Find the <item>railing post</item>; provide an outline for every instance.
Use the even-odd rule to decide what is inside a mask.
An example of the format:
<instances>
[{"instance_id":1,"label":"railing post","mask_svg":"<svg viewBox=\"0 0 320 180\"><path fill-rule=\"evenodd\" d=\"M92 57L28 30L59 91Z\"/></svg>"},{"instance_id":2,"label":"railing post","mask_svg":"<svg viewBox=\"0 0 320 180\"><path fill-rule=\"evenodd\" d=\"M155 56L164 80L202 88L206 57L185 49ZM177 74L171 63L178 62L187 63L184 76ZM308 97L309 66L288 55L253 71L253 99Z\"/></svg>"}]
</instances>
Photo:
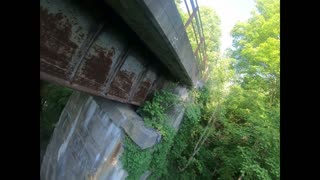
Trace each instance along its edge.
<instances>
[{"instance_id":1,"label":"railing post","mask_svg":"<svg viewBox=\"0 0 320 180\"><path fill-rule=\"evenodd\" d=\"M203 28L202 23L199 6L198 5L197 0L189 0L189 1L191 5L192 13L190 13L190 10L188 5L187 0L184 0L184 1L189 17L187 21L184 26L186 31L191 22L192 28L194 36L195 36L196 42L197 45L195 51L194 49L194 54L201 68L201 73L205 78L208 71L207 60L206 46L204 32ZM196 25L196 29L194 26L193 20L195 17ZM198 39L199 36L199 41Z\"/></svg>"}]
</instances>

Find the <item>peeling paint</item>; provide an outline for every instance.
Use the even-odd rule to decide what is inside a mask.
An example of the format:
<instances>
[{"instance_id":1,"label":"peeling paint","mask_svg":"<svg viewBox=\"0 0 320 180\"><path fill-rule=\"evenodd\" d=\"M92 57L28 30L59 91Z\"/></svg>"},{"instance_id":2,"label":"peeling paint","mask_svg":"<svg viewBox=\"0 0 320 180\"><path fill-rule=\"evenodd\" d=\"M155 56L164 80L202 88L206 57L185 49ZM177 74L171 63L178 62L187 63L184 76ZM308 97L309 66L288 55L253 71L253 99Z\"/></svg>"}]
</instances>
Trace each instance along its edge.
<instances>
[{"instance_id":1,"label":"peeling paint","mask_svg":"<svg viewBox=\"0 0 320 180\"><path fill-rule=\"evenodd\" d=\"M61 78L64 78L67 72L67 69L72 56L78 46L77 44L70 40L71 32L72 34L71 28L72 26L67 17L61 13L53 14L49 13L47 8L40 7L40 60L42 64L42 70L49 73L53 74Z\"/></svg>"},{"instance_id":2,"label":"peeling paint","mask_svg":"<svg viewBox=\"0 0 320 180\"><path fill-rule=\"evenodd\" d=\"M79 74L78 74L73 82L90 88L92 88L97 91L100 91L106 79L107 75L112 67L112 58L115 53L114 47L110 49L106 50L96 45L92 48L92 52L88 54L82 67Z\"/></svg>"},{"instance_id":3,"label":"peeling paint","mask_svg":"<svg viewBox=\"0 0 320 180\"><path fill-rule=\"evenodd\" d=\"M161 71L157 65L147 65L154 60L145 54L152 54L148 49L144 48L141 44L132 42L126 33L121 30L121 26L107 22L97 21L94 17L95 12L88 8L82 7L68 1L58 0L40 0L40 78L44 80L94 95L126 103L137 105L141 105L151 91L150 90L159 77L156 73L153 78L148 78L149 74L144 72L154 69ZM101 24L105 24L101 29L95 38L91 38L93 42L88 44L88 40L92 36L93 29L97 29ZM136 36L133 42L140 41ZM87 42L88 46L83 47Z\"/></svg>"}]
</instances>

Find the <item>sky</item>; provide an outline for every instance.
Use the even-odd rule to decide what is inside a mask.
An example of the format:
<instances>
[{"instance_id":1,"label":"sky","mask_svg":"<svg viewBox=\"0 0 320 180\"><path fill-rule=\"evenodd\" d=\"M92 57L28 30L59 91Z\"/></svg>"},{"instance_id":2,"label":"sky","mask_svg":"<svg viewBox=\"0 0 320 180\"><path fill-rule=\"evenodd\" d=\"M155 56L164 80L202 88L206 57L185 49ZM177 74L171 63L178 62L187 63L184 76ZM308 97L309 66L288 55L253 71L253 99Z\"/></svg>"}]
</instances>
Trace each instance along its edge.
<instances>
[{"instance_id":1,"label":"sky","mask_svg":"<svg viewBox=\"0 0 320 180\"><path fill-rule=\"evenodd\" d=\"M208 6L214 9L217 13L221 20L221 30L222 34L221 39L221 52L224 52L225 49L232 46L232 38L230 34L231 31L234 25L239 21L246 21L250 16L251 11L255 8L255 4L254 0L197 0L199 6L203 5Z\"/></svg>"}]
</instances>

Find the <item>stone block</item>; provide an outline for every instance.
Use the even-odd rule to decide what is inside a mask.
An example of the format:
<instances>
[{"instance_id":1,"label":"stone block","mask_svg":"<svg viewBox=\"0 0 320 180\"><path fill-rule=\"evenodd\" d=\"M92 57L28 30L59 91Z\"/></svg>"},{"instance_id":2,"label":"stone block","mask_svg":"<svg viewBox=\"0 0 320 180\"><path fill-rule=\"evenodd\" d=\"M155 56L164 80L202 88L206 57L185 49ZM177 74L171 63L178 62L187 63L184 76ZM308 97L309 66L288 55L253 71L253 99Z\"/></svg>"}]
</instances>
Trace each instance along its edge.
<instances>
[{"instance_id":1,"label":"stone block","mask_svg":"<svg viewBox=\"0 0 320 180\"><path fill-rule=\"evenodd\" d=\"M149 148L153 146L159 141L160 135L157 131L151 128L146 127L144 124L143 120L129 105L109 100L102 99L98 98L96 98L102 110L106 112L110 118L117 126L121 127L132 140L142 149L144 149Z\"/></svg>"}]
</instances>

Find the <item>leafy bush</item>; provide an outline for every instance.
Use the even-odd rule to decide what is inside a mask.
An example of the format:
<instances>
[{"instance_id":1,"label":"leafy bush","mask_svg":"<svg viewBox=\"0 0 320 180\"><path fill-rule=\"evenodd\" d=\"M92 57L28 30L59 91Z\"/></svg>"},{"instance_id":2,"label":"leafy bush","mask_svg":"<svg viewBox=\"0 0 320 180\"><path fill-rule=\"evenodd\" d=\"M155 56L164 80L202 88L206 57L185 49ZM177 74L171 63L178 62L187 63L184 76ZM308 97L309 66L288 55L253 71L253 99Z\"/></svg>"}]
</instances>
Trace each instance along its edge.
<instances>
[{"instance_id":1,"label":"leafy bush","mask_svg":"<svg viewBox=\"0 0 320 180\"><path fill-rule=\"evenodd\" d=\"M44 82L41 82L40 93L40 150L44 151L49 141L54 129L55 125L58 121L61 113L67 102L72 92L72 90L67 88L48 83Z\"/></svg>"},{"instance_id":2,"label":"leafy bush","mask_svg":"<svg viewBox=\"0 0 320 180\"><path fill-rule=\"evenodd\" d=\"M124 153L121 158L125 168L129 174L128 179L139 179L142 174L147 170L150 170L152 173L149 179L156 179L162 176L167 173L167 155L172 145L175 134L174 129L167 124L166 119L166 112L170 107L176 103L180 103L178 97L172 93L166 90L155 91L154 98L150 101L146 101L143 106L136 111L143 116L145 125L149 127L153 128L160 132L162 138L161 142L150 149L142 150L126 135L125 148Z\"/></svg>"}]
</instances>

